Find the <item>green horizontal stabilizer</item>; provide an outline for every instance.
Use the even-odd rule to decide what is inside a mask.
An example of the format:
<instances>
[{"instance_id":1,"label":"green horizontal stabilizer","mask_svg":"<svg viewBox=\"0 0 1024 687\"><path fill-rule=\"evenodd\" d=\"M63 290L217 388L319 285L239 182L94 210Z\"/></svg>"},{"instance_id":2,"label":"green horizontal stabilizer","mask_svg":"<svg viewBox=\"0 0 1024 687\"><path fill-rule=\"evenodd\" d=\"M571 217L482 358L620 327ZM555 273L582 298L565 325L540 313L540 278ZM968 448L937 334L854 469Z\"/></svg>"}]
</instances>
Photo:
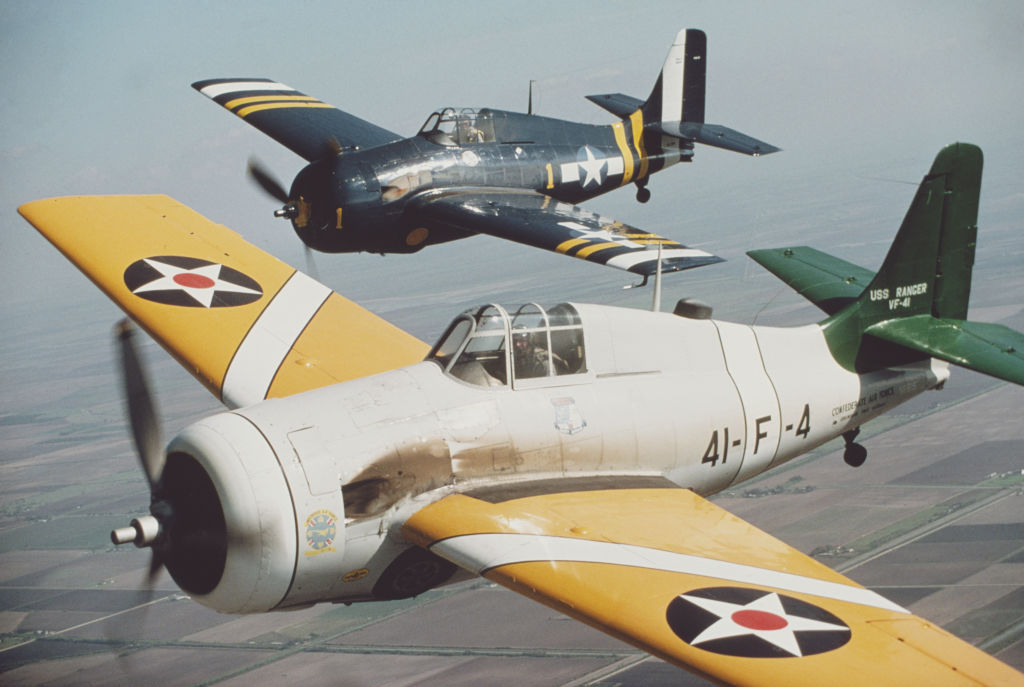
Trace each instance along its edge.
<instances>
[{"instance_id":1,"label":"green horizontal stabilizer","mask_svg":"<svg viewBox=\"0 0 1024 687\"><path fill-rule=\"evenodd\" d=\"M746 254L782 280L829 315L834 314L856 300L875 276L873 272L818 250L804 246L786 248L753 250Z\"/></svg>"},{"instance_id":2,"label":"green horizontal stabilizer","mask_svg":"<svg viewBox=\"0 0 1024 687\"><path fill-rule=\"evenodd\" d=\"M867 334L926 353L931 356L1008 381L1024 385L1024 334L1001 325L945 318L935 318L928 315L918 315L875 323L866 329Z\"/></svg>"}]
</instances>

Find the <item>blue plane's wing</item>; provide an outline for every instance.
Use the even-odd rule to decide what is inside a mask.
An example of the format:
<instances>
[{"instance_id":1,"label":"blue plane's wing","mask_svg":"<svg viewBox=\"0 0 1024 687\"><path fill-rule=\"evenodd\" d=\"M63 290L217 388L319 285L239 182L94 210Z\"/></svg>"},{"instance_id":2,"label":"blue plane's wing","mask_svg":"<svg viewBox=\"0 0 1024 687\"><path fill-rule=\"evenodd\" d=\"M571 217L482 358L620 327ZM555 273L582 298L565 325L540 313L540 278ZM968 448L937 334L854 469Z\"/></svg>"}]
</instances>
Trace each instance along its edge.
<instances>
[{"instance_id":1,"label":"blue plane's wing","mask_svg":"<svg viewBox=\"0 0 1024 687\"><path fill-rule=\"evenodd\" d=\"M406 211L410 220L430 229L454 229L474 233L482 233L644 275L653 275L657 270L660 243L662 272L673 272L724 261L720 257L638 229L535 192L492 188L461 188L425 193L412 199Z\"/></svg>"},{"instance_id":2,"label":"blue plane's wing","mask_svg":"<svg viewBox=\"0 0 1024 687\"><path fill-rule=\"evenodd\" d=\"M199 81L192 84L194 88L308 161L313 161L334 153L340 148L373 147L401 139L401 136L275 81L257 78L223 78Z\"/></svg>"}]
</instances>

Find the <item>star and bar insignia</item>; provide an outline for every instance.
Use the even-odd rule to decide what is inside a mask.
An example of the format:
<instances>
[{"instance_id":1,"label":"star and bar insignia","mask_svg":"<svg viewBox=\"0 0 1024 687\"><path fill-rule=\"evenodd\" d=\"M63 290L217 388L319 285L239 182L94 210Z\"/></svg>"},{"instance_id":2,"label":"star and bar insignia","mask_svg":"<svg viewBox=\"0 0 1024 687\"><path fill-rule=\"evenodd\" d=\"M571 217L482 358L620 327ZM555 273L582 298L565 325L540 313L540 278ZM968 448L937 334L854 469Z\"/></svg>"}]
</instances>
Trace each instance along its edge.
<instances>
[{"instance_id":1,"label":"star and bar insignia","mask_svg":"<svg viewBox=\"0 0 1024 687\"><path fill-rule=\"evenodd\" d=\"M851 640L851 630L841 619L822 608L789 596L764 590L734 587L714 587L694 590L677 596L668 606L666 616L667 622L676 635L692 646L719 654L753 658L778 658L807 656L837 649Z\"/></svg>"},{"instance_id":2,"label":"star and bar insignia","mask_svg":"<svg viewBox=\"0 0 1024 687\"><path fill-rule=\"evenodd\" d=\"M256 301L264 294L257 281L238 271L224 265L196 258L180 256L157 256L141 259L131 264L125 271L123 277L125 285L133 294L150 301L169 305L210 308L240 306Z\"/></svg>"},{"instance_id":3,"label":"star and bar insignia","mask_svg":"<svg viewBox=\"0 0 1024 687\"><path fill-rule=\"evenodd\" d=\"M624 168L623 158L619 156L601 156L603 152L588 145L585 145L578 150L576 162L563 163L560 165L562 182L578 182L582 188L586 189L592 185L599 187L611 176L623 174Z\"/></svg>"}]
</instances>

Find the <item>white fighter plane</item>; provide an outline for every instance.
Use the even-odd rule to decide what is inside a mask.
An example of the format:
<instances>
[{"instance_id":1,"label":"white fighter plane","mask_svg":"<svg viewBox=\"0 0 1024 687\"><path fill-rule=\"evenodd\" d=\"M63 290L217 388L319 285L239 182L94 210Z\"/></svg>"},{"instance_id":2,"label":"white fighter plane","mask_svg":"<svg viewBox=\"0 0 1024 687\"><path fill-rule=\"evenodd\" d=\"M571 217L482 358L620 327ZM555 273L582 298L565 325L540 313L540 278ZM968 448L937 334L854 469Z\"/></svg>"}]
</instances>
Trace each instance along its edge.
<instances>
[{"instance_id":1,"label":"white fighter plane","mask_svg":"<svg viewBox=\"0 0 1024 687\"><path fill-rule=\"evenodd\" d=\"M877 274L804 246L750 253L829 314L822 322L789 329L713 321L701 307L682 307L676 315L583 304L484 306L460 314L432 348L254 247L229 230L164 196L68 197L27 203L19 211L229 408L183 429L164 450L129 326L121 327L125 380L136 443L152 492L151 513L112 533L113 541L152 548L154 572L161 564L195 601L223 612L254 613L315 604L401 598L479 574L687 669L725 684L939 685L1022 684L1024 675L713 505L704 498L777 466L838 435L847 438L847 462L861 464L866 452L853 441L859 426L918 393L944 385L952 362L1024 385L1024 335L1004 327L966 321L982 161L978 147L956 143L942 150L920 186L889 253Z\"/></svg>"}]
</instances>

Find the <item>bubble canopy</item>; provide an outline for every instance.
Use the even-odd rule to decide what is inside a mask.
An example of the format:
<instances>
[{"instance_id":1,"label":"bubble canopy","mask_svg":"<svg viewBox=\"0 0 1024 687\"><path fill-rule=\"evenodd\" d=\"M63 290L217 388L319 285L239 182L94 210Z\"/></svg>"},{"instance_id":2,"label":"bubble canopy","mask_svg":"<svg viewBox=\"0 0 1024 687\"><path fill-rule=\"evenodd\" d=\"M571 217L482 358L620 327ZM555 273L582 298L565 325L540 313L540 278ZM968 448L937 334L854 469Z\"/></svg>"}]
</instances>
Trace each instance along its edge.
<instances>
[{"instance_id":1,"label":"bubble canopy","mask_svg":"<svg viewBox=\"0 0 1024 687\"><path fill-rule=\"evenodd\" d=\"M586 373L586 365L583 326L576 308L566 303L545 308L535 303L529 303L513 309L491 304L468 309L454 320L427 357L441 366L447 374L463 382L478 386L492 387L529 385L568 381L566 377Z\"/></svg>"},{"instance_id":2,"label":"bubble canopy","mask_svg":"<svg viewBox=\"0 0 1024 687\"><path fill-rule=\"evenodd\" d=\"M495 130L492 111L486 108L482 109L447 107L432 113L421 128L418 135L438 144L448 146L462 146L480 143L490 143L495 141Z\"/></svg>"}]
</instances>

